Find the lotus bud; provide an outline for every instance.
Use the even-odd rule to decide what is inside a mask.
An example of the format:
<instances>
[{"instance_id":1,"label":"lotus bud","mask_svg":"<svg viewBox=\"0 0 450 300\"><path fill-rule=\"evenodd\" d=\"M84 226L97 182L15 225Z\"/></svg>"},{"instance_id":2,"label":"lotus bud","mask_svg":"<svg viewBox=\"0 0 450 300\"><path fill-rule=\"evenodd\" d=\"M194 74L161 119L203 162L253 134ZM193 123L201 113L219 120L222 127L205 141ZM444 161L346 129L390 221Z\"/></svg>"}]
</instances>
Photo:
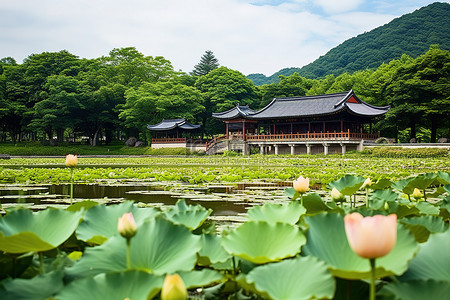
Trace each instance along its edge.
<instances>
[{"instance_id":1,"label":"lotus bud","mask_svg":"<svg viewBox=\"0 0 450 300\"><path fill-rule=\"evenodd\" d=\"M72 168L76 166L78 162L77 156L76 155L68 154L70 155L66 155L66 159L65 164L66 166Z\"/></svg>"},{"instance_id":2,"label":"lotus bud","mask_svg":"<svg viewBox=\"0 0 450 300\"><path fill-rule=\"evenodd\" d=\"M414 188L414 190L412 194L412 195L415 199L419 199L423 198L423 194L421 192L418 188Z\"/></svg>"},{"instance_id":3,"label":"lotus bud","mask_svg":"<svg viewBox=\"0 0 450 300\"><path fill-rule=\"evenodd\" d=\"M307 192L309 188L309 178L303 178L303 176L300 176L298 179L293 181L293 187L296 192L303 193Z\"/></svg>"},{"instance_id":4,"label":"lotus bud","mask_svg":"<svg viewBox=\"0 0 450 300\"><path fill-rule=\"evenodd\" d=\"M129 239L133 237L136 234L137 230L137 226L133 217L132 213L125 213L119 218L118 223L118 232L125 238Z\"/></svg>"},{"instance_id":5,"label":"lotus bud","mask_svg":"<svg viewBox=\"0 0 450 300\"><path fill-rule=\"evenodd\" d=\"M387 210L389 210L389 205L387 201L386 201L384 205L384 209Z\"/></svg>"},{"instance_id":6,"label":"lotus bud","mask_svg":"<svg viewBox=\"0 0 450 300\"><path fill-rule=\"evenodd\" d=\"M183 300L187 299L187 295L188 296L186 287L181 277L177 274L171 275L167 274L164 281L161 291L161 300Z\"/></svg>"},{"instance_id":7,"label":"lotus bud","mask_svg":"<svg viewBox=\"0 0 450 300\"><path fill-rule=\"evenodd\" d=\"M390 252L395 247L397 236L397 215L393 214L386 216L380 215L376 215L372 217L364 217L358 213L351 213L353 214L346 215L344 219L347 238L350 246L355 253L361 257L372 259L384 256Z\"/></svg>"},{"instance_id":8,"label":"lotus bud","mask_svg":"<svg viewBox=\"0 0 450 300\"><path fill-rule=\"evenodd\" d=\"M361 189L365 189L371 186L372 184L372 182L370 178L367 178L364 182L362 186L361 185Z\"/></svg>"},{"instance_id":9,"label":"lotus bud","mask_svg":"<svg viewBox=\"0 0 450 300\"><path fill-rule=\"evenodd\" d=\"M338 190L334 187L333 188L330 193L332 200L336 202L341 202L345 201L345 196Z\"/></svg>"}]
</instances>

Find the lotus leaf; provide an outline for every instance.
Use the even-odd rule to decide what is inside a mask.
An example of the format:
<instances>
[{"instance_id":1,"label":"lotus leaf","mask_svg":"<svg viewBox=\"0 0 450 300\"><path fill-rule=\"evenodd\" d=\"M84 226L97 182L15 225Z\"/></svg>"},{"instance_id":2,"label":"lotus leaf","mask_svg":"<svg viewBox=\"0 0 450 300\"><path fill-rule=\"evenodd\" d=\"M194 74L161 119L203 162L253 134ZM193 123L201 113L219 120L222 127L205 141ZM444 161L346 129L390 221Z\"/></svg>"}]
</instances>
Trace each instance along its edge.
<instances>
[{"instance_id":1,"label":"lotus leaf","mask_svg":"<svg viewBox=\"0 0 450 300\"><path fill-rule=\"evenodd\" d=\"M370 189L375 190L382 190L391 187L392 183L389 179L380 179L375 183L373 183L370 187Z\"/></svg>"},{"instance_id":2,"label":"lotus leaf","mask_svg":"<svg viewBox=\"0 0 450 300\"><path fill-rule=\"evenodd\" d=\"M92 207L86 213L83 220L77 228L76 233L77 238L86 242L94 244L101 244L111 237L117 234L117 227L118 219L125 213L132 212L135 220L138 226L143 223L147 219L151 219L160 213L155 209L150 207L144 208L138 208L134 206L132 201L128 201L120 204L107 206L103 204Z\"/></svg>"},{"instance_id":3,"label":"lotus leaf","mask_svg":"<svg viewBox=\"0 0 450 300\"><path fill-rule=\"evenodd\" d=\"M450 292L450 282L445 281L425 280L413 280L415 281L403 282L393 282L386 285L381 289L378 295L384 297L383 299L405 299L412 300L435 299L448 299Z\"/></svg>"},{"instance_id":4,"label":"lotus leaf","mask_svg":"<svg viewBox=\"0 0 450 300\"><path fill-rule=\"evenodd\" d=\"M11 253L41 252L56 248L70 237L78 225L83 213L82 211L76 212L72 212L50 208L33 214L30 210L24 209L19 209L12 211L4 217L0 219L0 250Z\"/></svg>"},{"instance_id":5,"label":"lotus leaf","mask_svg":"<svg viewBox=\"0 0 450 300\"><path fill-rule=\"evenodd\" d=\"M439 207L436 206L428 202L420 201L422 202L418 202L416 206L419 211L423 214L434 215L439 215L440 211Z\"/></svg>"},{"instance_id":6,"label":"lotus leaf","mask_svg":"<svg viewBox=\"0 0 450 300\"><path fill-rule=\"evenodd\" d=\"M299 199L298 198L302 195L298 192L296 192L294 188L286 188L284 191L284 192L287 196L293 200Z\"/></svg>"},{"instance_id":7,"label":"lotus leaf","mask_svg":"<svg viewBox=\"0 0 450 300\"><path fill-rule=\"evenodd\" d=\"M283 204L279 204L267 203L262 206L255 206L248 210L248 219L256 221L265 221L270 223L275 222L284 222L293 225L298 221L301 215L305 214L306 210L298 201L293 201Z\"/></svg>"},{"instance_id":8,"label":"lotus leaf","mask_svg":"<svg viewBox=\"0 0 450 300\"><path fill-rule=\"evenodd\" d=\"M336 276L349 279L357 279L368 278L370 275L370 267L368 259L364 259L356 255L351 249L348 243L345 231L343 218L340 214L332 213L323 213L310 217L306 217L306 221L309 225L309 229L307 233L307 243L303 249L304 253L315 256L329 264L332 272ZM394 274L398 275L404 273L408 267L408 263L418 251L418 246L410 232L401 225L398 225L397 236L397 242L393 250L387 255L376 260L377 268L377 276L388 276Z\"/></svg>"},{"instance_id":9,"label":"lotus leaf","mask_svg":"<svg viewBox=\"0 0 450 300\"><path fill-rule=\"evenodd\" d=\"M315 257L310 256L308 257L298 257L294 259L290 259L279 263L273 263L258 267L249 272L246 278L247 283L254 284L256 290L267 293L271 299L294 299L298 300L305 299L331 299L335 291L335 281L326 264Z\"/></svg>"},{"instance_id":10,"label":"lotus leaf","mask_svg":"<svg viewBox=\"0 0 450 300\"><path fill-rule=\"evenodd\" d=\"M285 223L269 223L262 221L250 221L241 225L222 238L222 244L227 252L256 264L261 264L281 260L285 258L293 256L300 252L300 248L306 241L304 234L295 226Z\"/></svg>"},{"instance_id":11,"label":"lotus leaf","mask_svg":"<svg viewBox=\"0 0 450 300\"><path fill-rule=\"evenodd\" d=\"M142 300L151 299L159 293L163 283L164 277L137 270L132 270L118 273L100 274L94 277L90 277L74 281L63 289L56 297L57 300L81 300L104 299L131 299Z\"/></svg>"},{"instance_id":12,"label":"lotus leaf","mask_svg":"<svg viewBox=\"0 0 450 300\"><path fill-rule=\"evenodd\" d=\"M357 192L359 190L366 179L365 178L361 176L350 175L346 175L338 180L329 183L330 189L335 188L340 191L341 194L350 196Z\"/></svg>"},{"instance_id":13,"label":"lotus leaf","mask_svg":"<svg viewBox=\"0 0 450 300\"><path fill-rule=\"evenodd\" d=\"M438 178L437 179L441 184L445 185L450 184L450 173L446 172L438 171L437 174Z\"/></svg>"},{"instance_id":14,"label":"lotus leaf","mask_svg":"<svg viewBox=\"0 0 450 300\"><path fill-rule=\"evenodd\" d=\"M59 271L44 274L40 274L30 279L20 279L22 278L13 279L9 278L1 282L4 288L4 291L0 291L1 300L16 300L20 299L35 300L42 300L49 299L63 288L63 273Z\"/></svg>"},{"instance_id":15,"label":"lotus leaf","mask_svg":"<svg viewBox=\"0 0 450 300\"><path fill-rule=\"evenodd\" d=\"M397 200L399 196L398 194L390 190L377 190L375 191L374 191L369 199L369 203L371 208L374 209L379 209L384 208L385 201L386 202L393 202Z\"/></svg>"},{"instance_id":16,"label":"lotus leaf","mask_svg":"<svg viewBox=\"0 0 450 300\"><path fill-rule=\"evenodd\" d=\"M336 203L325 203L320 195L316 193L311 193L303 197L303 205L306 209L307 210L306 214L310 215L326 211L329 211L334 209L338 209L335 204Z\"/></svg>"},{"instance_id":17,"label":"lotus leaf","mask_svg":"<svg viewBox=\"0 0 450 300\"><path fill-rule=\"evenodd\" d=\"M208 217L212 213L212 209L206 209L200 205L187 205L184 199L180 199L176 204L164 213L167 219L173 222L173 223L183 225L192 230L194 230L203 224L203 223Z\"/></svg>"},{"instance_id":18,"label":"lotus leaf","mask_svg":"<svg viewBox=\"0 0 450 300\"><path fill-rule=\"evenodd\" d=\"M409 192L407 193L411 195L414 189L415 188L419 188L417 189L423 190L427 189L435 180L437 178L437 174L435 173L427 173L425 174L421 174L415 177L412 177L412 179L408 181L406 185L403 189Z\"/></svg>"},{"instance_id":19,"label":"lotus leaf","mask_svg":"<svg viewBox=\"0 0 450 300\"><path fill-rule=\"evenodd\" d=\"M431 234L427 242L423 244L420 244L420 250L416 257L411 261L408 270L401 278L402 281L421 279L425 280L429 279L442 280L450 282L450 250L450 229L448 229L443 233L437 233Z\"/></svg>"},{"instance_id":20,"label":"lotus leaf","mask_svg":"<svg viewBox=\"0 0 450 300\"><path fill-rule=\"evenodd\" d=\"M410 186L409 183L410 182L415 179L412 177L410 178L404 179L393 183L392 186L394 188L404 193L409 195L413 193L414 189L414 187Z\"/></svg>"},{"instance_id":21,"label":"lotus leaf","mask_svg":"<svg viewBox=\"0 0 450 300\"><path fill-rule=\"evenodd\" d=\"M136 269L145 270L156 274L160 274L192 270L197 260L197 253L201 248L201 241L199 236L195 236L185 227L180 225L176 225L161 217L157 217L142 223L139 227L136 235L132 238L130 247L131 257L131 268ZM71 277L90 276L104 272L115 271L124 271L126 268L126 240L117 234L101 245L93 248L87 248L83 257L72 267L67 270L67 274Z\"/></svg>"},{"instance_id":22,"label":"lotus leaf","mask_svg":"<svg viewBox=\"0 0 450 300\"><path fill-rule=\"evenodd\" d=\"M417 242L421 243L426 241L431 233L444 232L448 227L442 219L436 216L432 216L426 215L428 216L420 216L408 218L404 218L399 221L406 226L405 227L409 229L415 237Z\"/></svg>"},{"instance_id":23,"label":"lotus leaf","mask_svg":"<svg viewBox=\"0 0 450 300\"><path fill-rule=\"evenodd\" d=\"M199 265L208 266L216 263L225 262L231 257L228 252L226 252L221 243L221 237L213 234L202 234L201 236L202 244L202 248L199 253Z\"/></svg>"},{"instance_id":24,"label":"lotus leaf","mask_svg":"<svg viewBox=\"0 0 450 300\"><path fill-rule=\"evenodd\" d=\"M225 280L225 278L222 274L217 271L208 269L204 269L200 271L188 271L178 272L182 279L185 285L188 289L193 288L201 287L219 283Z\"/></svg>"}]
</instances>

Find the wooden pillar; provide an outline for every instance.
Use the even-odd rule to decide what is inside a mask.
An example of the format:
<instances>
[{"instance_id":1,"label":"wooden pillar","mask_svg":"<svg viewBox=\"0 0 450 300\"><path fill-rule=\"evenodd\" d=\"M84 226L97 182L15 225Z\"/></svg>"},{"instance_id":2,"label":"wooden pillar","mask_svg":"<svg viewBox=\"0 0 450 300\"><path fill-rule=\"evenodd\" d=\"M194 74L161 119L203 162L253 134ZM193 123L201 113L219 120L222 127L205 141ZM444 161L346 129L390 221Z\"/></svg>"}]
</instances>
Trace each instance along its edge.
<instances>
[{"instance_id":1,"label":"wooden pillar","mask_svg":"<svg viewBox=\"0 0 450 300\"><path fill-rule=\"evenodd\" d=\"M343 119L341 119L340 122L341 132L344 132Z\"/></svg>"},{"instance_id":2,"label":"wooden pillar","mask_svg":"<svg viewBox=\"0 0 450 300\"><path fill-rule=\"evenodd\" d=\"M226 122L226 139L230 138L229 137L229 122Z\"/></svg>"},{"instance_id":3,"label":"wooden pillar","mask_svg":"<svg viewBox=\"0 0 450 300\"><path fill-rule=\"evenodd\" d=\"M311 132L311 124L312 123L308 122L308 133Z\"/></svg>"},{"instance_id":4,"label":"wooden pillar","mask_svg":"<svg viewBox=\"0 0 450 300\"><path fill-rule=\"evenodd\" d=\"M271 134L276 134L276 128L274 123L273 125L273 133Z\"/></svg>"},{"instance_id":5,"label":"wooden pillar","mask_svg":"<svg viewBox=\"0 0 450 300\"><path fill-rule=\"evenodd\" d=\"M321 132L325 133L326 132L326 128L325 121L323 121L323 131Z\"/></svg>"},{"instance_id":6,"label":"wooden pillar","mask_svg":"<svg viewBox=\"0 0 450 300\"><path fill-rule=\"evenodd\" d=\"M291 123L291 134L293 134L293 123Z\"/></svg>"},{"instance_id":7,"label":"wooden pillar","mask_svg":"<svg viewBox=\"0 0 450 300\"><path fill-rule=\"evenodd\" d=\"M245 121L243 121L243 140L246 141L246 132L245 125Z\"/></svg>"}]
</instances>

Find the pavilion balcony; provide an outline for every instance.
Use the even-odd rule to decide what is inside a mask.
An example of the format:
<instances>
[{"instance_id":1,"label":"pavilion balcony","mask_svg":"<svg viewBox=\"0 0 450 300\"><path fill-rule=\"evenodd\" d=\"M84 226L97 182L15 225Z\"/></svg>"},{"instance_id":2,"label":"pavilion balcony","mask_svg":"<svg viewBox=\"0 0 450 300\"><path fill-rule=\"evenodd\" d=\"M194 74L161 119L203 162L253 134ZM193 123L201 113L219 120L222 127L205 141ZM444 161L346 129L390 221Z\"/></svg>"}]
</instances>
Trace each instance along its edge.
<instances>
[{"instance_id":1,"label":"pavilion balcony","mask_svg":"<svg viewBox=\"0 0 450 300\"><path fill-rule=\"evenodd\" d=\"M296 141L300 142L317 141L339 141L362 140L375 140L380 137L379 133L375 134L363 133L355 133L348 131L346 132L320 132L292 134L257 134L253 135L247 134L245 138L248 142L256 142L260 141L269 142L283 142Z\"/></svg>"}]
</instances>

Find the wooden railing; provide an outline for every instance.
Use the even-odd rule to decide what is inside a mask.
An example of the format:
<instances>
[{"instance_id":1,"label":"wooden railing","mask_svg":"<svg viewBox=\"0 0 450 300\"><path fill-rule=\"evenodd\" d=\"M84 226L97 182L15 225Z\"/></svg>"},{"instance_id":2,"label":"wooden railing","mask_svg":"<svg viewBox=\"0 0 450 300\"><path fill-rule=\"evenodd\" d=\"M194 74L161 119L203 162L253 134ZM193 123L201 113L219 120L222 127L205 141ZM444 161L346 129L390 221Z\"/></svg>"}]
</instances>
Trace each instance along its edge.
<instances>
[{"instance_id":1,"label":"wooden railing","mask_svg":"<svg viewBox=\"0 0 450 300\"><path fill-rule=\"evenodd\" d=\"M218 142L227 138L227 137L228 136L225 135L217 137L210 141L206 143L206 148L207 150L212 147L212 146Z\"/></svg>"},{"instance_id":2,"label":"wooden railing","mask_svg":"<svg viewBox=\"0 0 450 300\"><path fill-rule=\"evenodd\" d=\"M186 143L187 139L185 138L153 138L152 141L152 143L160 143L164 144L173 143Z\"/></svg>"},{"instance_id":3,"label":"wooden railing","mask_svg":"<svg viewBox=\"0 0 450 300\"><path fill-rule=\"evenodd\" d=\"M312 133L290 134L278 134L260 135L247 135L247 141L300 141L323 140L359 140L363 139L368 140L374 140L379 138L379 134L357 133L352 133L348 131L346 132L335 132L331 133L327 132Z\"/></svg>"}]
</instances>

